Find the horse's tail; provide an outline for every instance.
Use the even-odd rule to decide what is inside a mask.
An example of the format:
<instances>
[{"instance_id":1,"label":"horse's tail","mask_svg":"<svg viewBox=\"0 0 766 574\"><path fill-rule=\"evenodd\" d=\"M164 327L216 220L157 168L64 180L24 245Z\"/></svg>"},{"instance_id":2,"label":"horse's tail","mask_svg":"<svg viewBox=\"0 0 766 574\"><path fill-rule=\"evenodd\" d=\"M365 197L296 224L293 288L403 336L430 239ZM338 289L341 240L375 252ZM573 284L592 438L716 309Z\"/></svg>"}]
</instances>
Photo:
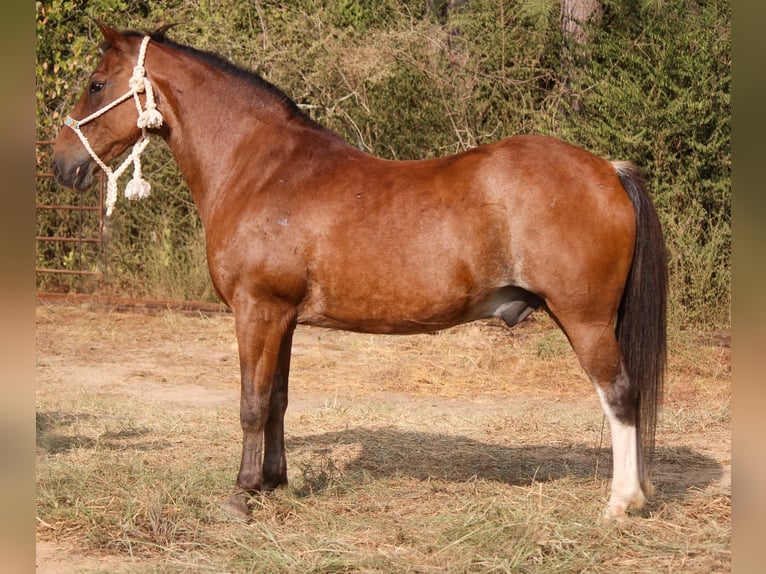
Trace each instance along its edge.
<instances>
[{"instance_id":1,"label":"horse's tail","mask_svg":"<svg viewBox=\"0 0 766 574\"><path fill-rule=\"evenodd\" d=\"M636 422L646 456L645 469L641 469L643 487L649 485L648 477L643 471L650 468L653 455L658 412L662 401L667 349L666 319L668 275L666 249L661 226L657 212L647 192L644 182L635 165L629 162L613 162L617 174L634 207L636 223L636 235L633 259L618 312L616 332L626 371L639 393L639 400Z\"/></svg>"}]
</instances>

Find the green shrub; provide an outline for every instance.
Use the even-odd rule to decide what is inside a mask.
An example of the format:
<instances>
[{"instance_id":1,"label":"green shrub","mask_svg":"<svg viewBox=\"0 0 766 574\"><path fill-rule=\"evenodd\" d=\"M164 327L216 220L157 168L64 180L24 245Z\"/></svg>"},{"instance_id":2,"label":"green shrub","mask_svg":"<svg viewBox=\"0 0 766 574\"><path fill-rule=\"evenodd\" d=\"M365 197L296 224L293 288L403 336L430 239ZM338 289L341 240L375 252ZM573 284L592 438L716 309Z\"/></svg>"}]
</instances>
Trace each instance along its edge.
<instances>
[{"instance_id":1,"label":"green shrub","mask_svg":"<svg viewBox=\"0 0 766 574\"><path fill-rule=\"evenodd\" d=\"M724 324L729 322L731 234L730 51L730 9L727 2L709 2L690 9L688 3L667 3L660 11L642 12L638 2L608 2L602 25L596 30L589 67L581 82L581 113L567 115L561 135L597 153L616 159L630 159L642 168L662 217L671 260L671 310L679 321ZM637 12L642 18L630 17Z\"/></svg>"},{"instance_id":2,"label":"green shrub","mask_svg":"<svg viewBox=\"0 0 766 574\"><path fill-rule=\"evenodd\" d=\"M545 133L561 137L606 157L633 161L641 167L660 212L670 250L671 318L675 325L729 326L731 233L730 54L731 6L727 0L662 2L603 0L603 16L591 29L590 43L564 58L557 3L552 0L474 0L470 2L379 0L364 2L305 0L287 3L278 0L193 2L138 0L46 0L37 2L37 138L52 139L96 62L98 33L85 12L118 27L148 30L172 21L179 24L170 34L178 41L217 52L257 72L280 87L315 118L361 148L384 157L401 159L435 157L519 133ZM109 228L107 288L156 297L213 298L204 258L204 238L189 195L164 145L154 145L144 156L144 169L154 188L150 201L119 205ZM50 266L64 265L72 250L40 248L37 262ZM42 182L38 187L38 200L56 203L72 200L68 192ZM38 234L67 231L71 224L48 215L38 215Z\"/></svg>"}]
</instances>

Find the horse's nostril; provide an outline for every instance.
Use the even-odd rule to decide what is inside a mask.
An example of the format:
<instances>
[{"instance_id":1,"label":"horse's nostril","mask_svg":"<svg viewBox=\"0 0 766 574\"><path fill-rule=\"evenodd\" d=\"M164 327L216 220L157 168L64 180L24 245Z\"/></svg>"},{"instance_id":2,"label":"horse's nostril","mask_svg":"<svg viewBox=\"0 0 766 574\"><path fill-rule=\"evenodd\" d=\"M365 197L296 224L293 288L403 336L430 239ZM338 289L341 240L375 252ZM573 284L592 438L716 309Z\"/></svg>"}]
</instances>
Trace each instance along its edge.
<instances>
[{"instance_id":1,"label":"horse's nostril","mask_svg":"<svg viewBox=\"0 0 766 574\"><path fill-rule=\"evenodd\" d=\"M68 163L63 157L54 157L52 163L52 171L55 181L60 185L65 187L81 189L85 187L90 183L90 177L87 160L77 163Z\"/></svg>"}]
</instances>

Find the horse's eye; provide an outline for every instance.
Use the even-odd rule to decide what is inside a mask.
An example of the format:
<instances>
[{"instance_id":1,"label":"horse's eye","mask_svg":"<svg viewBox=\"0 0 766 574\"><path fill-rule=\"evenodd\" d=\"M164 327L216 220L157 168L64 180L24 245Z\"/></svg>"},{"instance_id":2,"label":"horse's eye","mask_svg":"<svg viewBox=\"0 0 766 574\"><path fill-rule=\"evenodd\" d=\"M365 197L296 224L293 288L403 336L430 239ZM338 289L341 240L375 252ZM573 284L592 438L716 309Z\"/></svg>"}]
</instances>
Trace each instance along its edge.
<instances>
[{"instance_id":1,"label":"horse's eye","mask_svg":"<svg viewBox=\"0 0 766 574\"><path fill-rule=\"evenodd\" d=\"M89 90L91 94L92 94L100 92L104 87L104 82L94 81L90 83Z\"/></svg>"}]
</instances>

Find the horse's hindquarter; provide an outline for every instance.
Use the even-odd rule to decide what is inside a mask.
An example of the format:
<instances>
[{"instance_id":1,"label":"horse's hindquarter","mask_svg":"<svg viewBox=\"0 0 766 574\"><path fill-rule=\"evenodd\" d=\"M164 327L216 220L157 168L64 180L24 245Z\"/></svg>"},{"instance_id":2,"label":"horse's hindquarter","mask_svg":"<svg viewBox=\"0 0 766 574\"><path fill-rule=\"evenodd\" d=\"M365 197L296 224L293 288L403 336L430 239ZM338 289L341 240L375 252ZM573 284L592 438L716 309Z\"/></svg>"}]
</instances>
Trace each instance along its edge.
<instances>
[{"instance_id":1,"label":"horse's hindquarter","mask_svg":"<svg viewBox=\"0 0 766 574\"><path fill-rule=\"evenodd\" d=\"M509 220L511 247L518 284L543 298L548 306L563 311L573 308L583 309L611 320L617 309L631 264L635 238L635 214L632 204L621 183L611 162L560 140L537 136L525 136L505 141L505 182L494 186L509 197Z\"/></svg>"}]
</instances>

